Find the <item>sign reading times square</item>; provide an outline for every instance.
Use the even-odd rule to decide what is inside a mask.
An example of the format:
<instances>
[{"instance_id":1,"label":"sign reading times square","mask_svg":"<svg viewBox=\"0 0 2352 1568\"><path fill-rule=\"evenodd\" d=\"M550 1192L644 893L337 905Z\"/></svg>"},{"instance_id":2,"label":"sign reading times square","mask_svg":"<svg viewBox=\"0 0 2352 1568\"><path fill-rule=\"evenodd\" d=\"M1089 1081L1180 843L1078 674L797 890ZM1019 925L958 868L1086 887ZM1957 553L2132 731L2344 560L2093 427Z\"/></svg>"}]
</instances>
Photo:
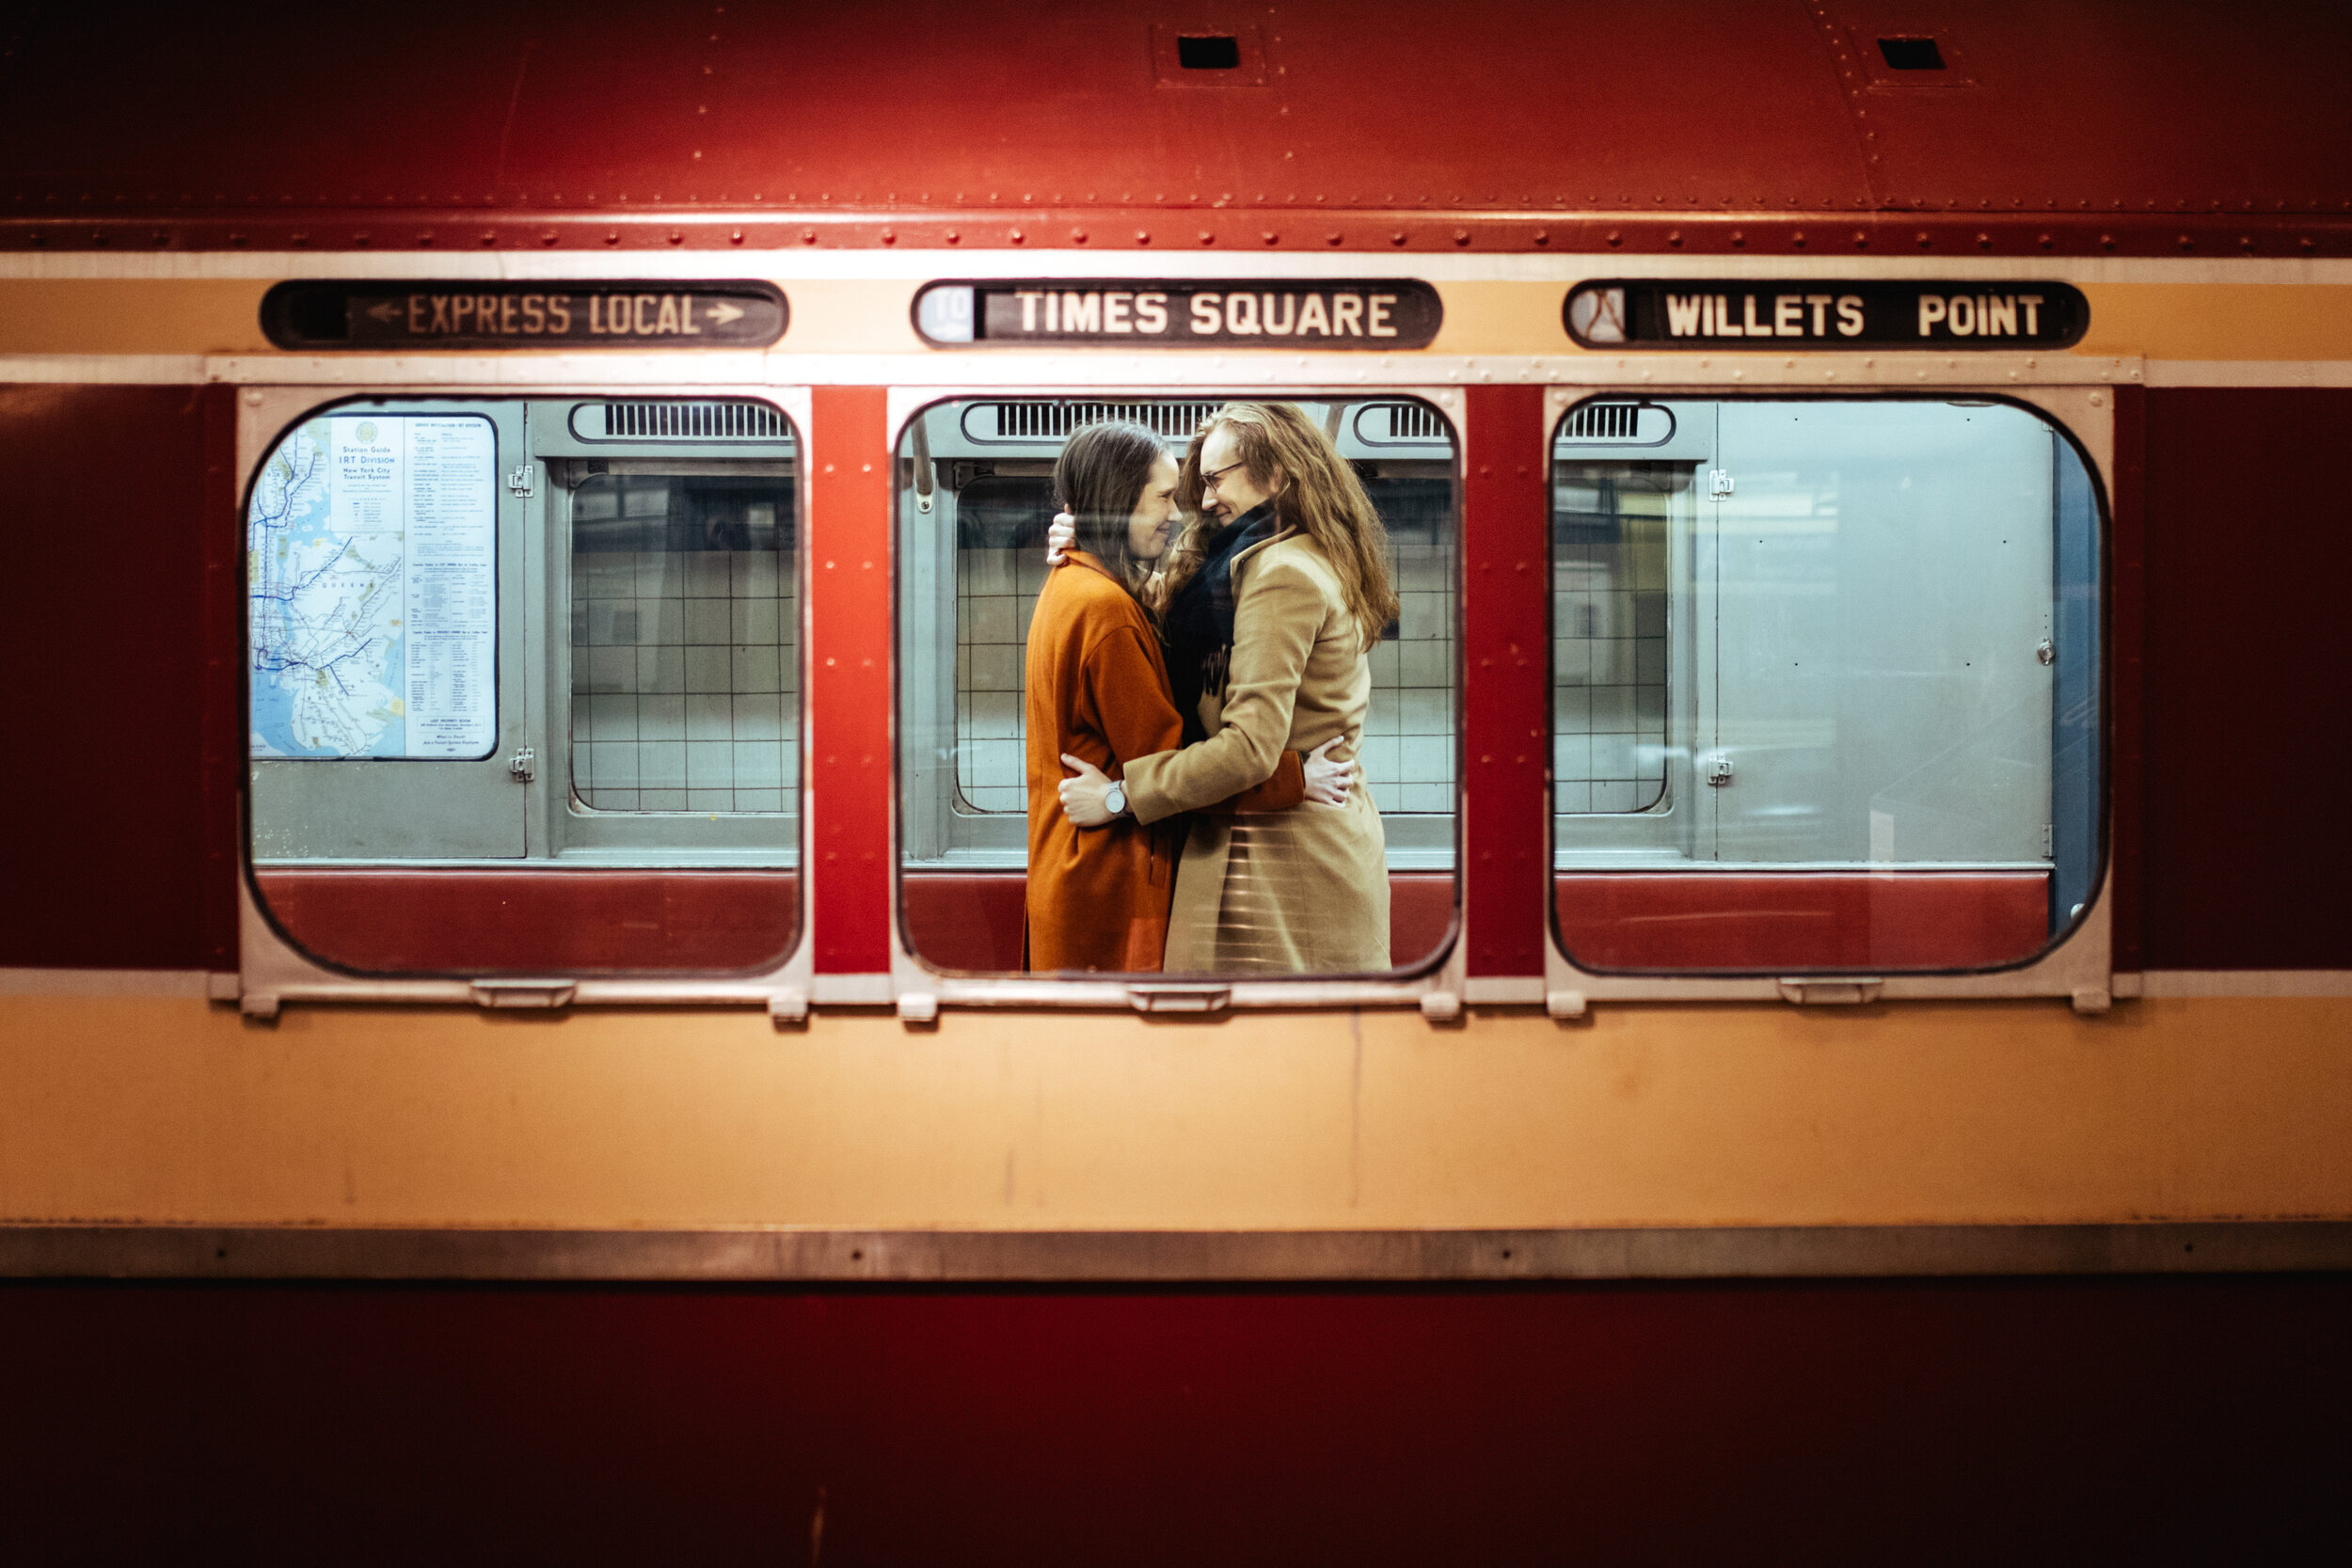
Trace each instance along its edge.
<instances>
[{"instance_id":1,"label":"sign reading times square","mask_svg":"<svg viewBox=\"0 0 2352 1568\"><path fill-rule=\"evenodd\" d=\"M1839 349L2060 349L2078 341L2088 327L2089 305L2079 291L2065 283L1763 280L1600 280L1579 285L1565 298L1565 320L1571 338L1586 348Z\"/></svg>"},{"instance_id":2,"label":"sign reading times square","mask_svg":"<svg viewBox=\"0 0 2352 1568\"><path fill-rule=\"evenodd\" d=\"M1409 278L1347 281L1272 279L996 280L932 283L921 290L914 306L916 331L930 344L1120 348L1188 347L1393 351L1426 347L1436 337L1443 312L1434 287Z\"/></svg>"}]
</instances>

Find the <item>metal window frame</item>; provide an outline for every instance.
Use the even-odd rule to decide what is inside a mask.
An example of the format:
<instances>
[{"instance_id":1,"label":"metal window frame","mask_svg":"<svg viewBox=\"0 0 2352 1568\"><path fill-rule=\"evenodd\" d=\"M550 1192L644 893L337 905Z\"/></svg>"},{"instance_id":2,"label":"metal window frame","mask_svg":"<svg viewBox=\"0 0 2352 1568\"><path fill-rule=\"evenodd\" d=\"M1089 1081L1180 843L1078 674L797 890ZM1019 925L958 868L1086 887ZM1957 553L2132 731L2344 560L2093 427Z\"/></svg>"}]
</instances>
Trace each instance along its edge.
<instances>
[{"instance_id":1,"label":"metal window frame","mask_svg":"<svg viewBox=\"0 0 2352 1568\"><path fill-rule=\"evenodd\" d=\"M1581 1017L1594 1002L1645 1001L1705 1002L1782 1000L1800 1005L1908 1000L2062 998L2084 1013L2105 1012L2116 996L2137 994L2137 975L2118 975L2113 967L2112 743L2102 777L2101 859L2097 893L2074 930L2025 961L1998 968L1964 971L1777 974L1636 974L1583 969L1565 950L1560 940L1552 881L1546 878L1544 1003L1549 1015ZM1678 367L1663 356L1626 356L1616 368L1635 371L1643 397L1722 400L1803 393L1855 396L1928 393L2021 404L2037 411L2074 442L2090 463L2099 506L2102 604L2112 608L2112 500L2116 483L2113 386L2143 381L2140 363L2068 356L1875 356L1840 382L1839 367L1800 357L1762 362L1733 355L1714 377L1692 376L1710 368L1709 358ZM1550 387L1546 399L1546 464L1552 432L1575 404L1629 389L1622 374L1588 385ZM2114 662L2102 611L2102 725L2112 735ZM1548 846L1556 816L1548 795L1545 815Z\"/></svg>"},{"instance_id":2,"label":"metal window frame","mask_svg":"<svg viewBox=\"0 0 2352 1568\"><path fill-rule=\"evenodd\" d=\"M257 895L249 829L240 833L238 892L239 966L233 996L247 1016L275 1017L284 1004L323 1002L466 1004L493 1008L645 1004L760 1006L780 1022L806 1016L814 969L807 879L798 881L800 907L793 947L770 968L738 975L619 975L570 973L479 978L445 975L387 976L353 973L315 958L281 931ZM810 388L754 383L669 382L626 373L606 384L596 377L596 365L564 364L559 377L476 381L439 376L406 378L407 362L392 361L376 377L356 365L340 384L248 382L241 387L236 438L240 494L264 456L299 421L359 396L513 402L610 398L620 386L633 398L742 398L775 405L792 425L805 465L813 461L815 436ZM546 690L549 650L525 634L526 684L533 696ZM796 551L796 605L803 650L808 638L807 551ZM811 851L811 812L802 809L798 824L800 864L806 866ZM802 779L807 779L809 752L803 680L801 721ZM550 862L516 864L529 874L563 875L566 868ZM243 768L237 784L242 820L247 797ZM556 619L544 616L546 637L555 636ZM549 788L548 770L527 789ZM544 548L531 551L535 569L544 566ZM672 358L660 362L675 372L690 369ZM523 809L540 810L536 798Z\"/></svg>"},{"instance_id":3,"label":"metal window frame","mask_svg":"<svg viewBox=\"0 0 2352 1568\"><path fill-rule=\"evenodd\" d=\"M1415 1006L1432 1019L1458 1016L1468 978L1468 912L1462 897L1466 857L1461 836L1465 783L1458 758L1455 774L1454 918L1447 940L1424 964L1389 975L1154 979L1139 976L1094 981L1042 976L961 974L931 968L913 952L905 933L902 802L903 737L898 732L900 661L894 658L890 821L892 915L886 998L908 1022L928 1022L945 1006L1132 1010L1148 1013L1201 1013L1241 1009ZM1273 381L1225 368L1223 356L1133 356L1134 380L1057 382L1049 375L888 387L885 404L889 451L897 453L914 417L937 405L964 399L1080 397L1090 399L1164 398L1200 387L1268 400L1418 399L1436 406L1451 424L1457 475L1468 450L1467 403L1457 388L1413 378L1384 379L1378 386ZM891 646L898 646L899 499L894 483L891 531L893 597ZM1053 360L1083 364L1088 356L1052 356ZM1023 356L1028 370L1047 356ZM1144 380L1146 366L1165 375ZM1100 361L1085 369L1102 374Z\"/></svg>"}]
</instances>

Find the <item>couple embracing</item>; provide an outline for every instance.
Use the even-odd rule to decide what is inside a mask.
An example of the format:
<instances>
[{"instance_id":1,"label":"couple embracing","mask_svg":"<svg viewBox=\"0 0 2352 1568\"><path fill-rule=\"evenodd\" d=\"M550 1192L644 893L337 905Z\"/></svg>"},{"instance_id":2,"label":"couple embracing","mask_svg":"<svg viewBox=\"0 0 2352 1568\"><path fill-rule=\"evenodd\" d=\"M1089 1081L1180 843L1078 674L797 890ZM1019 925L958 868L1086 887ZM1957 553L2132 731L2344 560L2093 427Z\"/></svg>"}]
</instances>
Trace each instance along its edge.
<instances>
[{"instance_id":1,"label":"couple embracing","mask_svg":"<svg viewBox=\"0 0 2352 1568\"><path fill-rule=\"evenodd\" d=\"M1329 437L1292 404L1229 404L1201 426L1180 462L1148 428L1124 421L1087 425L1067 445L1055 471L1060 560L1038 600L1027 639L1025 698L1029 847L1026 948L1031 970L1248 974L1365 972L1390 967L1390 893L1381 819L1356 764L1371 694L1369 653L1397 612L1385 531L1361 483Z\"/></svg>"}]
</instances>

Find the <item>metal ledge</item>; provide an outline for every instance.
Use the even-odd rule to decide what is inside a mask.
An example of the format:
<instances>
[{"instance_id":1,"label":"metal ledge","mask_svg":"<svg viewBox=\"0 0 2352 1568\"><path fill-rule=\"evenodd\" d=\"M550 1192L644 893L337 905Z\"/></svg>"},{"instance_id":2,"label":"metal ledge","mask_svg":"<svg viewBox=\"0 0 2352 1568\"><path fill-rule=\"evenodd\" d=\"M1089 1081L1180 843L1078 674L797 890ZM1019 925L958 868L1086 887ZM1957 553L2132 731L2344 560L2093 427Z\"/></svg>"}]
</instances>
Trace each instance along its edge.
<instances>
[{"instance_id":1,"label":"metal ledge","mask_svg":"<svg viewBox=\"0 0 2352 1568\"><path fill-rule=\"evenodd\" d=\"M1618 1228L1448 1231L946 1231L813 1229L589 1230L236 1227L154 1226L0 1226L0 1278L302 1279L976 1284L985 1283L1381 1282L2270 1273L2352 1270L2352 1220L2145 1224Z\"/></svg>"}]
</instances>

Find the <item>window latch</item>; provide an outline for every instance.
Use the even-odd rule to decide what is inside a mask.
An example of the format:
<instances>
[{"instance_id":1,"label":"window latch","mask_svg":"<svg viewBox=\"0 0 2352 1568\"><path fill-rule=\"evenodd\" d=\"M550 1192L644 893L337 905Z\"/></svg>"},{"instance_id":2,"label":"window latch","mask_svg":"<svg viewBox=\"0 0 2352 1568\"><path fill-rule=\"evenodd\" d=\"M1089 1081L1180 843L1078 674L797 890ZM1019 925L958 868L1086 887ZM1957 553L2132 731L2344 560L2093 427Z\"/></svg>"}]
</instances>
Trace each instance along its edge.
<instances>
[{"instance_id":1,"label":"window latch","mask_svg":"<svg viewBox=\"0 0 2352 1568\"><path fill-rule=\"evenodd\" d=\"M1128 986L1128 999L1136 1011L1146 1013L1214 1013L1223 1011L1231 1001L1231 986L1142 983Z\"/></svg>"},{"instance_id":2,"label":"window latch","mask_svg":"<svg viewBox=\"0 0 2352 1568\"><path fill-rule=\"evenodd\" d=\"M1727 469L1710 469L1710 496L1718 500L1734 495L1734 478Z\"/></svg>"},{"instance_id":3,"label":"window latch","mask_svg":"<svg viewBox=\"0 0 2352 1568\"><path fill-rule=\"evenodd\" d=\"M511 493L521 498L530 498L536 492L532 465L527 462L515 467L507 477L507 485Z\"/></svg>"},{"instance_id":4,"label":"window latch","mask_svg":"<svg viewBox=\"0 0 2352 1568\"><path fill-rule=\"evenodd\" d=\"M535 779L535 753L533 748L526 746L516 750L508 762L508 770L516 783L526 784Z\"/></svg>"},{"instance_id":5,"label":"window latch","mask_svg":"<svg viewBox=\"0 0 2352 1568\"><path fill-rule=\"evenodd\" d=\"M1711 787L1724 787L1733 782L1735 769L1733 761L1728 756L1717 755L1708 761L1705 771L1706 783Z\"/></svg>"}]
</instances>

